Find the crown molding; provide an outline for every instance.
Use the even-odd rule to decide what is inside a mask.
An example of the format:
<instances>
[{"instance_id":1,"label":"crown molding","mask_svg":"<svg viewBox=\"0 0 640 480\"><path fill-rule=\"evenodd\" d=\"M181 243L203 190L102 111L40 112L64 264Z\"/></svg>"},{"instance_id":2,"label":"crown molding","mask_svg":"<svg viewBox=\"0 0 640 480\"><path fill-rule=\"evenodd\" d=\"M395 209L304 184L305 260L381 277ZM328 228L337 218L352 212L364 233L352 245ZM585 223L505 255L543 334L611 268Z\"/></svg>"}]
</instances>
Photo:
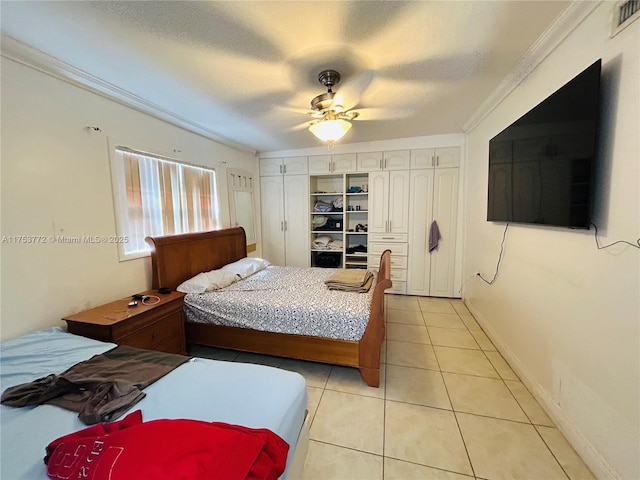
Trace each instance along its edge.
<instances>
[{"instance_id":1,"label":"crown molding","mask_svg":"<svg viewBox=\"0 0 640 480\"><path fill-rule=\"evenodd\" d=\"M153 117L231 148L238 151L256 156L256 150L219 135L203 126L144 99L132 93L73 66L13 38L3 34L0 41L1 47L1 56L71 84L89 91Z\"/></svg>"},{"instance_id":2,"label":"crown molding","mask_svg":"<svg viewBox=\"0 0 640 480\"><path fill-rule=\"evenodd\" d=\"M574 29L578 27L595 8L599 6L602 0L592 1L574 0L548 29L537 39L517 64L463 126L463 131L467 133L474 129L558 46Z\"/></svg>"}]
</instances>

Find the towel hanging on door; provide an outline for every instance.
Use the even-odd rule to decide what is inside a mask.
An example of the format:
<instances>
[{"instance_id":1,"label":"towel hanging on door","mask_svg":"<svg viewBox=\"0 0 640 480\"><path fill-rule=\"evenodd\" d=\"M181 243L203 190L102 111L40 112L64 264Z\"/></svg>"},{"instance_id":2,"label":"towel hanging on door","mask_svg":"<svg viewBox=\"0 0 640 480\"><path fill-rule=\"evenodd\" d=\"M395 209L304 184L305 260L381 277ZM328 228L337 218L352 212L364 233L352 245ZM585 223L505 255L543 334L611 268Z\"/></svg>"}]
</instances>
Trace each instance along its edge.
<instances>
[{"instance_id":1,"label":"towel hanging on door","mask_svg":"<svg viewBox=\"0 0 640 480\"><path fill-rule=\"evenodd\" d=\"M434 250L438 248L438 244L441 237L438 226L436 221L434 220L430 226L429 237L429 251L430 253Z\"/></svg>"}]
</instances>

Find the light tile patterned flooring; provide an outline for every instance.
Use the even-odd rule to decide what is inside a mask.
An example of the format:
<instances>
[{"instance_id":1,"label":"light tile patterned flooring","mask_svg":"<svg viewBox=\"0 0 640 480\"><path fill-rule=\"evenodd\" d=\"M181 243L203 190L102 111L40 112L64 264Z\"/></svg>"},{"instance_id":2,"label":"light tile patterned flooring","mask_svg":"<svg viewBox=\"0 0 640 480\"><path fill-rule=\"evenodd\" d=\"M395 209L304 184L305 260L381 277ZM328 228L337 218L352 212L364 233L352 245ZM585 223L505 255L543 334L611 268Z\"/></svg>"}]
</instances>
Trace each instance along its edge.
<instances>
[{"instance_id":1,"label":"light tile patterned flooring","mask_svg":"<svg viewBox=\"0 0 640 480\"><path fill-rule=\"evenodd\" d=\"M309 397L309 411L312 418L309 449L305 467L304 480L358 479L379 480L445 479L450 480L488 479L549 480L555 479L590 480L594 477L495 348L461 300L386 295L387 332L383 355L383 368L380 388L370 388L363 383L356 369L201 347L195 347L191 354L224 360L260 363L296 371L306 378Z\"/></svg>"}]
</instances>

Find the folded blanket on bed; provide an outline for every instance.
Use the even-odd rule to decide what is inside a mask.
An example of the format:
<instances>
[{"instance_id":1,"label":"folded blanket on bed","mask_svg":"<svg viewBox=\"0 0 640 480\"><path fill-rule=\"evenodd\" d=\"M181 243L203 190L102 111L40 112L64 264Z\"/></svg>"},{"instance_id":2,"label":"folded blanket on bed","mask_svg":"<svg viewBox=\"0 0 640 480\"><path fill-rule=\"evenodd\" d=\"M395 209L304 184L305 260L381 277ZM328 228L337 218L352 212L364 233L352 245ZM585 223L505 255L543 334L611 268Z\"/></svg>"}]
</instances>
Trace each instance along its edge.
<instances>
[{"instance_id":1,"label":"folded blanket on bed","mask_svg":"<svg viewBox=\"0 0 640 480\"><path fill-rule=\"evenodd\" d=\"M339 269L324 282L330 290L337 290L351 292L363 293L368 292L373 282L374 277L372 272L368 270L358 269Z\"/></svg>"},{"instance_id":2,"label":"folded blanket on bed","mask_svg":"<svg viewBox=\"0 0 640 480\"><path fill-rule=\"evenodd\" d=\"M121 345L83 362L78 363L60 375L52 374L30 382L8 388L2 393L1 404L17 407L32 405L49 404L56 405L69 410L79 412L79 417L84 423L89 424L116 419L138 402L145 396L143 389L187 361L190 357L136 348Z\"/></svg>"},{"instance_id":3,"label":"folded blanket on bed","mask_svg":"<svg viewBox=\"0 0 640 480\"><path fill-rule=\"evenodd\" d=\"M209 422L187 419L162 419L143 422L141 410L130 414L121 421L93 426L56 439L46 447L47 475L51 478L83 478L121 480L172 480L176 479L193 480L216 478L234 480L256 479L275 480L284 472L289 446L283 439L268 429L256 429L219 422Z\"/></svg>"}]
</instances>

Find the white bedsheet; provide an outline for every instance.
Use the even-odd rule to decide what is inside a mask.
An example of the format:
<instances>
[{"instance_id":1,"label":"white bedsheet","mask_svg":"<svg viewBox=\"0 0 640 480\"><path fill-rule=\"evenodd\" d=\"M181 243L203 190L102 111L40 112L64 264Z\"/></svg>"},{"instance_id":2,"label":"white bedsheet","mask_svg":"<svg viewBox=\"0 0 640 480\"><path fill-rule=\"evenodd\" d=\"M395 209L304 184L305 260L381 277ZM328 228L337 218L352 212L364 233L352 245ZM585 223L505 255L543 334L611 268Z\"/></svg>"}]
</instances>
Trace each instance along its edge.
<instances>
[{"instance_id":1,"label":"white bedsheet","mask_svg":"<svg viewBox=\"0 0 640 480\"><path fill-rule=\"evenodd\" d=\"M147 396L129 411L142 410L144 420L163 418L193 418L208 421L220 421L255 428L267 428L278 434L290 445L288 466L293 455L307 405L307 392L304 378L296 373L265 366L195 358L176 369L144 390ZM10 480L26 479L33 480L48 478L43 460L46 445L55 438L86 427L77 417L76 413L51 405L17 408L0 405L0 478ZM113 348L114 344L96 341L70 334L58 327L31 334L0 344L0 389L37 379L51 373L60 373L76 363Z\"/></svg>"}]
</instances>

